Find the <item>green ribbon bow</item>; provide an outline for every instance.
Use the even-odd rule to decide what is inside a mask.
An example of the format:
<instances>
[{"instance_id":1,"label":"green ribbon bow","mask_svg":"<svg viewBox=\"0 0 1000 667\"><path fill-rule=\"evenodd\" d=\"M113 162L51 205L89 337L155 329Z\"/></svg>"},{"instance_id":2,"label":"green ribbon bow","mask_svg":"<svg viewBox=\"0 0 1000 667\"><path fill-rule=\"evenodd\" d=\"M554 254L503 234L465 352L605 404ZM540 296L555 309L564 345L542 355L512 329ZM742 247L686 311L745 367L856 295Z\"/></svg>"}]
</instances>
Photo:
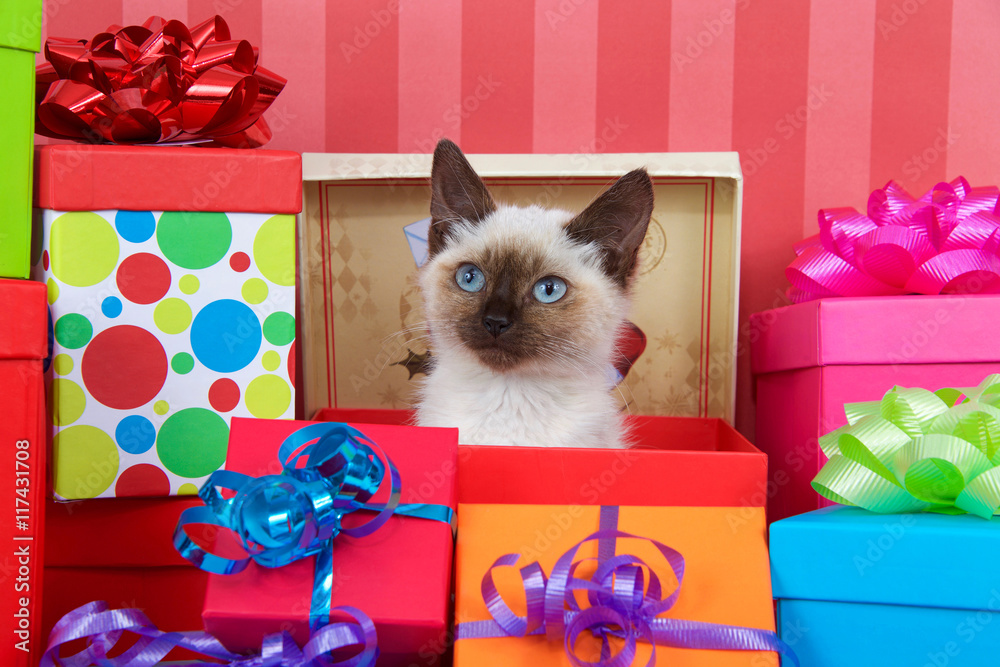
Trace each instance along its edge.
<instances>
[{"instance_id":1,"label":"green ribbon bow","mask_svg":"<svg viewBox=\"0 0 1000 667\"><path fill-rule=\"evenodd\" d=\"M1000 374L991 374L975 388L945 388L932 392L925 389L894 387L879 401L844 404L849 424L823 436L818 443L829 460L812 481L813 488L823 496L838 503L858 506L877 513L926 511L949 514L970 513L988 519L1000 509Z\"/></svg>"}]
</instances>

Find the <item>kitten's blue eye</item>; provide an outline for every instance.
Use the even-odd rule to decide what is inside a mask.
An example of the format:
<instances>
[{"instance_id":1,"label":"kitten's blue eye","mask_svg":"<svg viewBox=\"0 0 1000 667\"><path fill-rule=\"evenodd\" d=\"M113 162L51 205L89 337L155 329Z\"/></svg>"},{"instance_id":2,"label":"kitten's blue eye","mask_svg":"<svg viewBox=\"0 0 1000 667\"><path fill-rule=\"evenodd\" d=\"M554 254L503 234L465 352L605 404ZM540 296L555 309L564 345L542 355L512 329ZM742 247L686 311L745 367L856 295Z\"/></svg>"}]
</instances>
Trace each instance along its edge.
<instances>
[{"instance_id":1,"label":"kitten's blue eye","mask_svg":"<svg viewBox=\"0 0 1000 667\"><path fill-rule=\"evenodd\" d=\"M558 277L550 276L537 281L533 288L533 295L539 302L546 303L554 303L563 297L567 291L567 287L564 281Z\"/></svg>"},{"instance_id":2,"label":"kitten's blue eye","mask_svg":"<svg viewBox=\"0 0 1000 667\"><path fill-rule=\"evenodd\" d=\"M455 279L460 288L468 292L477 292L483 289L485 285L485 278L481 270L473 264L463 264L458 269L455 275Z\"/></svg>"}]
</instances>

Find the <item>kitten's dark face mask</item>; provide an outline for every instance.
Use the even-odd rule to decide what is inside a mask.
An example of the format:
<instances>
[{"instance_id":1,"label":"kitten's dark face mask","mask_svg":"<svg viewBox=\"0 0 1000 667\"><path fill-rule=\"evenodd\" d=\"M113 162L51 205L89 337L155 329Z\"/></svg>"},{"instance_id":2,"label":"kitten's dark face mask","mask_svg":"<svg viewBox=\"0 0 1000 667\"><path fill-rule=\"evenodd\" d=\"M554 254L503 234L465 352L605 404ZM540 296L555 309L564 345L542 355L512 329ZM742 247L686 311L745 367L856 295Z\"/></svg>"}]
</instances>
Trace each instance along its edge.
<instances>
[{"instance_id":1,"label":"kitten's dark face mask","mask_svg":"<svg viewBox=\"0 0 1000 667\"><path fill-rule=\"evenodd\" d=\"M534 254L529 249L493 248L473 256L474 262L463 262L455 271L452 285L441 285L450 310L454 315L453 330L467 348L475 352L483 363L496 370L507 370L528 359L544 356L546 350L564 349L579 326L578 318L585 315L581 311L581 295L576 294L576 287L557 275L546 275L546 258ZM442 271L444 282L448 275Z\"/></svg>"},{"instance_id":2,"label":"kitten's dark face mask","mask_svg":"<svg viewBox=\"0 0 1000 667\"><path fill-rule=\"evenodd\" d=\"M446 328L449 335L494 371L506 371L528 362L560 364L585 363L593 347L613 338L636 270L637 254L652 212L653 198L651 181L643 169L626 174L577 216L553 210L498 208L486 187L456 145L443 139L435 151L432 178L431 224L428 238L433 300L427 309L433 316L432 327Z\"/></svg>"}]
</instances>

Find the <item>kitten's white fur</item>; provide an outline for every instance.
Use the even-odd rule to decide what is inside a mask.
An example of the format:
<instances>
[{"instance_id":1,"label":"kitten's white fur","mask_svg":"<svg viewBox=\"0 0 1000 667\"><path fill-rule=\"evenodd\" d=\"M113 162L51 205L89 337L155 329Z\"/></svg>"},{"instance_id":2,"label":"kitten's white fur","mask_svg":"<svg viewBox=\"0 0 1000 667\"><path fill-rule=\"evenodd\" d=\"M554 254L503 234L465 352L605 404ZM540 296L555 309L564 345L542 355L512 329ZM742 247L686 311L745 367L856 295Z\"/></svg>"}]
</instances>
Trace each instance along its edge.
<instances>
[{"instance_id":1,"label":"kitten's white fur","mask_svg":"<svg viewBox=\"0 0 1000 667\"><path fill-rule=\"evenodd\" d=\"M608 369L615 353L615 342L627 316L628 298L602 271L599 249L592 244L584 247L571 241L562 229L574 216L569 212L532 206L527 208L502 205L478 224L454 223L450 243L423 268L420 278L430 325L434 367L421 388L417 422L423 426L458 426L461 443L574 447L627 447L619 405L610 391ZM546 273L562 277L586 302L587 326L576 329L572 341L552 341L551 349L529 362L501 373L486 367L444 324L450 317L436 291L442 289L441 270L453 274L454 267L496 247L514 247L546 258Z\"/></svg>"}]
</instances>

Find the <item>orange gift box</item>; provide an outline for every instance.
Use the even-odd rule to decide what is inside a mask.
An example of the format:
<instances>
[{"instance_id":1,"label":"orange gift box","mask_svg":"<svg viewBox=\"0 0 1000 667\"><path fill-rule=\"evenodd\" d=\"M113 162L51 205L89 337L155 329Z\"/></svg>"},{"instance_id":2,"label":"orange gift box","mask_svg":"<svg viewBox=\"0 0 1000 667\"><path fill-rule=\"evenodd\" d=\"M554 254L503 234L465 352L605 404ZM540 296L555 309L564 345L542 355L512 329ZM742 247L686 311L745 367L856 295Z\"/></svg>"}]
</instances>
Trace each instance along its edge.
<instances>
[{"instance_id":1,"label":"orange gift box","mask_svg":"<svg viewBox=\"0 0 1000 667\"><path fill-rule=\"evenodd\" d=\"M618 530L658 541L680 552L685 559L685 575L677 604L662 617L774 630L764 508L622 506L619 511ZM600 506L459 504L459 528L456 559L456 624L491 619L481 592L482 578L500 555L521 553L517 568L536 560L548 575L560 556L598 529ZM454 643L454 667L475 667L531 665L571 665L561 642L550 642L542 635L525 637L463 638ZM677 667L722 667L779 665L777 655L772 652L682 649L657 646L657 663ZM618 538L616 554L635 554L657 570L667 594L676 583L668 563L648 541ZM494 579L501 595L514 612L523 617L526 607L519 577L512 567L495 570ZM585 633L576 646L578 658L595 661L600 658L600 643ZM639 641L633 664L644 665L651 655L651 645ZM578 550L576 560L597 556L597 542L589 541ZM593 571L593 561L586 561L577 572L583 577Z\"/></svg>"}]
</instances>

